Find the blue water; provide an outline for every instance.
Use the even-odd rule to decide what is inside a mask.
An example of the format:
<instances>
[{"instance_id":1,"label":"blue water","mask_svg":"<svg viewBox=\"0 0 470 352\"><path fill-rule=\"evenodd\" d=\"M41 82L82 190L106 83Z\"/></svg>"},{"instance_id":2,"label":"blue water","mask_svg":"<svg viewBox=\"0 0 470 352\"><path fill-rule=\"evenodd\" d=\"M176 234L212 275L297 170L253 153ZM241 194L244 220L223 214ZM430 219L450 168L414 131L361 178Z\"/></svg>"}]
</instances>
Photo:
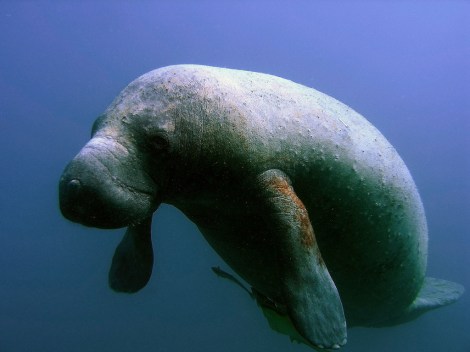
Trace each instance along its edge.
<instances>
[{"instance_id":1,"label":"blue water","mask_svg":"<svg viewBox=\"0 0 470 352\"><path fill-rule=\"evenodd\" d=\"M356 109L376 125L399 151L415 178L426 209L430 233L428 275L458 282L470 289L470 180L470 60L469 3L464 1L412 2L221 1L97 2L0 1L0 352L43 351L271 351L311 351L305 346L291 343L288 338L272 332L253 301L240 288L215 276L209 268L215 265L228 269L187 219L175 209L164 205L153 218L155 261L153 278L145 289L134 295L117 294L107 288L107 272L114 249L124 230L95 230L71 223L60 217L57 198L57 182L65 165L89 138L91 124L128 82L151 69L175 63L195 63L265 72L288 78L328 93ZM458 303L432 312L411 323L387 329L351 329L345 351L433 351L470 352L470 296L467 292Z\"/></svg>"}]
</instances>

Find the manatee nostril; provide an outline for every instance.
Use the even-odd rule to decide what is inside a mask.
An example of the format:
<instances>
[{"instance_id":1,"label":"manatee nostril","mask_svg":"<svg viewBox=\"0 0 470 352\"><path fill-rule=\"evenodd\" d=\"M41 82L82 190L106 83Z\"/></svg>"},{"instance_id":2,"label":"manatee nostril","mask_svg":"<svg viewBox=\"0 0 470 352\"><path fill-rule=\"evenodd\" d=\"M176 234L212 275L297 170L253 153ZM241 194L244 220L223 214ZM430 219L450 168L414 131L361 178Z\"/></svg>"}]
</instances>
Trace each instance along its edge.
<instances>
[{"instance_id":1,"label":"manatee nostril","mask_svg":"<svg viewBox=\"0 0 470 352\"><path fill-rule=\"evenodd\" d=\"M68 219L75 221L79 221L82 215L83 211L82 207L84 192L84 188L80 180L76 179L68 179L65 177L61 179L59 192L60 202L60 208L63 215Z\"/></svg>"},{"instance_id":2,"label":"manatee nostril","mask_svg":"<svg viewBox=\"0 0 470 352\"><path fill-rule=\"evenodd\" d=\"M67 190L70 195L71 196L73 197L78 195L80 191L81 187L81 182L77 179L73 179L67 183Z\"/></svg>"}]
</instances>

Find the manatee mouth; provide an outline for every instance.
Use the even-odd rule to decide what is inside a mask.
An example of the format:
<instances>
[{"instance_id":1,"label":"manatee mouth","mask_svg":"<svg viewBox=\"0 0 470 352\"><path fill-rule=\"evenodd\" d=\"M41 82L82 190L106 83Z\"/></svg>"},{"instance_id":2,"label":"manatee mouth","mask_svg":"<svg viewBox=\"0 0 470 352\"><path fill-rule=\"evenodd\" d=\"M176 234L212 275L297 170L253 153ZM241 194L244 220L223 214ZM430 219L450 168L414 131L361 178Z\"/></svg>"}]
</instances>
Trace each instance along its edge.
<instances>
[{"instance_id":1,"label":"manatee mouth","mask_svg":"<svg viewBox=\"0 0 470 352\"><path fill-rule=\"evenodd\" d=\"M113 187L107 187L107 192L100 191L77 178L68 179L64 177L61 180L59 188L60 208L64 217L70 220L90 227L107 228L118 228L138 223L147 218L155 211L159 204L154 200L156 196L147 190L138 189L117 181Z\"/></svg>"},{"instance_id":2,"label":"manatee mouth","mask_svg":"<svg viewBox=\"0 0 470 352\"><path fill-rule=\"evenodd\" d=\"M102 228L118 228L133 224L137 224L152 215L160 203L157 196L158 190L153 180L133 163L115 163L116 160L112 159L113 163L105 163L87 151L80 153L73 159L63 172L59 184L59 194L60 208L64 217L72 221L88 226Z\"/></svg>"}]
</instances>

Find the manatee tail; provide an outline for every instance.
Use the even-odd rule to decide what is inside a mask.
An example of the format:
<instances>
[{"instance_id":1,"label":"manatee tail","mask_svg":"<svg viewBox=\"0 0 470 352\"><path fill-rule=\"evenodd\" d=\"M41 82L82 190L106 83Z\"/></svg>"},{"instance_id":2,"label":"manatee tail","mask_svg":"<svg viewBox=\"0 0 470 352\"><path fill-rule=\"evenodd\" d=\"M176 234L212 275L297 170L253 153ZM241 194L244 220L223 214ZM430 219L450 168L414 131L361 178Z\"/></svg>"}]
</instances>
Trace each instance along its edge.
<instances>
[{"instance_id":1,"label":"manatee tail","mask_svg":"<svg viewBox=\"0 0 470 352\"><path fill-rule=\"evenodd\" d=\"M415 319L426 312L456 302L464 292L464 287L460 284L436 278L426 277L422 287L418 295L409 307L399 316L390 320L374 325L376 327L383 327L401 324Z\"/></svg>"}]
</instances>

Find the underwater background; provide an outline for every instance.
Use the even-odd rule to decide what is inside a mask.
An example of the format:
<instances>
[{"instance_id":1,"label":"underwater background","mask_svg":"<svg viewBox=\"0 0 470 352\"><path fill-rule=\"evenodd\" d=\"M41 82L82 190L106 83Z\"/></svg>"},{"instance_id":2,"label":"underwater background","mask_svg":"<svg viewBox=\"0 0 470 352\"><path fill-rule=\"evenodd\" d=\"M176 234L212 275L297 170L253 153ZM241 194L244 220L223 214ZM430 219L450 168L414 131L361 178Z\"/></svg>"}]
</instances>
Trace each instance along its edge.
<instances>
[{"instance_id":1,"label":"underwater background","mask_svg":"<svg viewBox=\"0 0 470 352\"><path fill-rule=\"evenodd\" d=\"M457 303L428 313L411 323L384 329L353 328L348 331L348 343L341 351L432 351L470 352L470 128L470 3L466 1L125 1L0 1L0 352L41 351L206 351L313 351L272 331L253 300L237 286L214 275L211 265L230 271L193 226L177 209L163 205L154 216L153 224L155 257L153 277L145 289L134 295L118 294L107 287L107 273L114 250L125 230L101 230L88 228L66 221L59 212L57 184L64 166L89 139L92 122L130 81L149 70L170 64L195 63L270 73L310 86L341 100L371 121L397 149L414 177L425 206L429 228L428 275L464 284L467 291Z\"/></svg>"}]
</instances>

